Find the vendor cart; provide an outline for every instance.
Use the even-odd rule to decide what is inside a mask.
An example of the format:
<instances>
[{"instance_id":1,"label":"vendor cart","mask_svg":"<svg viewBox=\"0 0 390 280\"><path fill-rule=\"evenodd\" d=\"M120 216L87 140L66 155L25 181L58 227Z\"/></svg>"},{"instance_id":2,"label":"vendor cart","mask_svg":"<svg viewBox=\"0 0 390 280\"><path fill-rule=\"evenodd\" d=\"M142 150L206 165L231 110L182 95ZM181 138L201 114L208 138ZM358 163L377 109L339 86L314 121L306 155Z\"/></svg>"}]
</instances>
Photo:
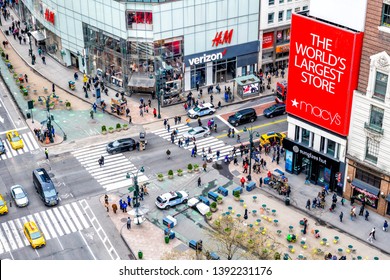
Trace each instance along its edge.
<instances>
[{"instance_id":1,"label":"vendor cart","mask_svg":"<svg viewBox=\"0 0 390 280\"><path fill-rule=\"evenodd\" d=\"M140 132L139 139L139 147L140 151L145 150L147 143L146 137L146 133L144 132Z\"/></svg>"},{"instance_id":2,"label":"vendor cart","mask_svg":"<svg viewBox=\"0 0 390 280\"><path fill-rule=\"evenodd\" d=\"M74 81L70 81L69 80L68 85L71 90L75 90L76 86L75 87L75 82Z\"/></svg>"},{"instance_id":3,"label":"vendor cart","mask_svg":"<svg viewBox=\"0 0 390 280\"><path fill-rule=\"evenodd\" d=\"M117 115L121 115L125 114L126 106L126 102L117 100L116 101L113 97L111 100L111 113L116 113Z\"/></svg>"}]
</instances>

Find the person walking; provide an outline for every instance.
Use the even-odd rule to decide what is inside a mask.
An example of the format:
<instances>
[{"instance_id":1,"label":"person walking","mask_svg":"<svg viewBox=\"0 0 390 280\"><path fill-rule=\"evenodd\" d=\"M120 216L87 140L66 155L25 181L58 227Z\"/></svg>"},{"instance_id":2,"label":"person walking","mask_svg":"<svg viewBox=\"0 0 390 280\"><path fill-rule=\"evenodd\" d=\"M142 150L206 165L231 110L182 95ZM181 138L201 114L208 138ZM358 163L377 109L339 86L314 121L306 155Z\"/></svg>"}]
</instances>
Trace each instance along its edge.
<instances>
[{"instance_id":1,"label":"person walking","mask_svg":"<svg viewBox=\"0 0 390 280\"><path fill-rule=\"evenodd\" d=\"M198 187L201 187L201 179L199 176L197 183Z\"/></svg>"},{"instance_id":2,"label":"person walking","mask_svg":"<svg viewBox=\"0 0 390 280\"><path fill-rule=\"evenodd\" d=\"M207 169L206 171L207 165L207 164L205 161L203 164L203 169L206 173Z\"/></svg>"},{"instance_id":3,"label":"person walking","mask_svg":"<svg viewBox=\"0 0 390 280\"><path fill-rule=\"evenodd\" d=\"M43 65L44 63L46 66L45 56L40 57L42 58Z\"/></svg>"},{"instance_id":4,"label":"person walking","mask_svg":"<svg viewBox=\"0 0 390 280\"><path fill-rule=\"evenodd\" d=\"M155 107L153 110L154 119L155 118L157 117L157 111Z\"/></svg>"},{"instance_id":5,"label":"person walking","mask_svg":"<svg viewBox=\"0 0 390 280\"><path fill-rule=\"evenodd\" d=\"M261 177L260 176L259 183L260 189L262 186L263 182L263 178Z\"/></svg>"},{"instance_id":6,"label":"person walking","mask_svg":"<svg viewBox=\"0 0 390 280\"><path fill-rule=\"evenodd\" d=\"M114 204L112 204L112 209L115 215L117 210L117 206L114 202Z\"/></svg>"},{"instance_id":7,"label":"person walking","mask_svg":"<svg viewBox=\"0 0 390 280\"><path fill-rule=\"evenodd\" d=\"M26 83L28 83L28 77L26 73L24 76Z\"/></svg>"},{"instance_id":8,"label":"person walking","mask_svg":"<svg viewBox=\"0 0 390 280\"><path fill-rule=\"evenodd\" d=\"M306 203L306 209L310 210L310 208L311 202L309 198Z\"/></svg>"},{"instance_id":9,"label":"person walking","mask_svg":"<svg viewBox=\"0 0 390 280\"><path fill-rule=\"evenodd\" d=\"M122 207L123 214L124 213L128 212L127 211L127 206L128 206L126 202L123 202Z\"/></svg>"},{"instance_id":10,"label":"person walking","mask_svg":"<svg viewBox=\"0 0 390 280\"><path fill-rule=\"evenodd\" d=\"M342 222L343 218L343 212L341 212L339 216L340 222Z\"/></svg>"},{"instance_id":11,"label":"person walking","mask_svg":"<svg viewBox=\"0 0 390 280\"><path fill-rule=\"evenodd\" d=\"M126 117L128 117L130 112L130 109L128 108L126 108Z\"/></svg>"},{"instance_id":12,"label":"person walking","mask_svg":"<svg viewBox=\"0 0 390 280\"><path fill-rule=\"evenodd\" d=\"M367 209L365 212L365 220L368 221L369 213Z\"/></svg>"},{"instance_id":13,"label":"person walking","mask_svg":"<svg viewBox=\"0 0 390 280\"><path fill-rule=\"evenodd\" d=\"M359 216L363 216L364 212L364 206L363 204L360 208L359 212Z\"/></svg>"},{"instance_id":14,"label":"person walking","mask_svg":"<svg viewBox=\"0 0 390 280\"><path fill-rule=\"evenodd\" d=\"M45 153L46 159L49 160L49 153L47 148L46 147L44 151Z\"/></svg>"},{"instance_id":15,"label":"person walking","mask_svg":"<svg viewBox=\"0 0 390 280\"><path fill-rule=\"evenodd\" d=\"M167 130L169 134L170 131L170 124L168 122L166 126L167 126Z\"/></svg>"},{"instance_id":16,"label":"person walking","mask_svg":"<svg viewBox=\"0 0 390 280\"><path fill-rule=\"evenodd\" d=\"M97 112L97 105L95 101L92 106L93 110L96 115Z\"/></svg>"},{"instance_id":17,"label":"person walking","mask_svg":"<svg viewBox=\"0 0 390 280\"><path fill-rule=\"evenodd\" d=\"M109 202L105 203L106 211L109 212L109 203L107 203Z\"/></svg>"},{"instance_id":18,"label":"person walking","mask_svg":"<svg viewBox=\"0 0 390 280\"><path fill-rule=\"evenodd\" d=\"M240 180L241 184L241 187L244 188L244 187L246 180L243 176Z\"/></svg>"},{"instance_id":19,"label":"person walking","mask_svg":"<svg viewBox=\"0 0 390 280\"><path fill-rule=\"evenodd\" d=\"M368 236L367 241L370 241L368 242L373 243L373 236L371 231L369 234L369 238Z\"/></svg>"},{"instance_id":20,"label":"person walking","mask_svg":"<svg viewBox=\"0 0 390 280\"><path fill-rule=\"evenodd\" d=\"M341 201L342 206L344 206L345 201L345 197L344 199L342 196Z\"/></svg>"},{"instance_id":21,"label":"person walking","mask_svg":"<svg viewBox=\"0 0 390 280\"><path fill-rule=\"evenodd\" d=\"M376 240L375 235L376 229L374 226L371 231L372 236L374 240Z\"/></svg>"},{"instance_id":22,"label":"person walking","mask_svg":"<svg viewBox=\"0 0 390 280\"><path fill-rule=\"evenodd\" d=\"M387 232L388 230L388 224L387 220L385 220L383 226L383 231Z\"/></svg>"},{"instance_id":23,"label":"person walking","mask_svg":"<svg viewBox=\"0 0 390 280\"><path fill-rule=\"evenodd\" d=\"M131 219L129 216L127 219L127 229L130 230L131 228Z\"/></svg>"}]
</instances>

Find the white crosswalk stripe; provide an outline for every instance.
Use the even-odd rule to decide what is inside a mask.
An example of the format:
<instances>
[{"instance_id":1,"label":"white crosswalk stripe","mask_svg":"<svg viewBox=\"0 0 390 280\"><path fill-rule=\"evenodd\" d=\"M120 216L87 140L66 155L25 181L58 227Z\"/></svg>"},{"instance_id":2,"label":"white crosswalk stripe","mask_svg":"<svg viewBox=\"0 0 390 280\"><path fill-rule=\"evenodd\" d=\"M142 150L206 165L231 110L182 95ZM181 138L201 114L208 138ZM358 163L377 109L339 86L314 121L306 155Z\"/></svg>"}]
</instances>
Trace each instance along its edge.
<instances>
[{"instance_id":1,"label":"white crosswalk stripe","mask_svg":"<svg viewBox=\"0 0 390 280\"><path fill-rule=\"evenodd\" d=\"M106 144L84 148L71 153L80 163L101 186L108 191L130 186L133 184L133 180L126 177L128 172L132 179L133 174L137 174L139 183L149 180L147 176L140 172L138 172L138 168L127 158L122 153L110 154L106 153ZM104 158L104 165L100 167L98 160L102 155Z\"/></svg>"},{"instance_id":2,"label":"white crosswalk stripe","mask_svg":"<svg viewBox=\"0 0 390 280\"><path fill-rule=\"evenodd\" d=\"M22 139L24 144L24 148L16 150L12 149L11 144L5 139L3 139L4 147L5 145L6 152L0 156L0 160L4 160L28 153L34 150L40 149L40 148L34 135L30 130L29 132L25 133L21 133L20 135Z\"/></svg>"},{"instance_id":3,"label":"white crosswalk stripe","mask_svg":"<svg viewBox=\"0 0 390 280\"><path fill-rule=\"evenodd\" d=\"M221 152L219 158L221 161L226 155L230 155L232 150L233 150L233 146L226 144L221 140L214 137L211 135L204 138L198 138L195 142L197 149L197 155L201 157L203 148L207 157L210 157L209 153L209 148L211 148L211 154L213 161L217 160L217 151ZM174 129L178 128L178 133L176 138L173 143L177 146L180 138L183 143L181 147L191 152L194 145L193 141L191 139L188 146L184 144L184 140L183 134L190 130L192 128L184 124L180 124L171 127L169 132L165 129L161 129L151 132L158 136L170 142L171 142L171 134Z\"/></svg>"},{"instance_id":4,"label":"white crosswalk stripe","mask_svg":"<svg viewBox=\"0 0 390 280\"><path fill-rule=\"evenodd\" d=\"M86 219L88 216L81 204L81 202L74 202L68 204L38 212L1 223L0 228L0 254L28 246L31 246L23 231L23 225L30 221L34 221L42 232L46 240L48 240L62 236L65 234L69 234L89 228L92 226L91 222Z\"/></svg>"}]
</instances>

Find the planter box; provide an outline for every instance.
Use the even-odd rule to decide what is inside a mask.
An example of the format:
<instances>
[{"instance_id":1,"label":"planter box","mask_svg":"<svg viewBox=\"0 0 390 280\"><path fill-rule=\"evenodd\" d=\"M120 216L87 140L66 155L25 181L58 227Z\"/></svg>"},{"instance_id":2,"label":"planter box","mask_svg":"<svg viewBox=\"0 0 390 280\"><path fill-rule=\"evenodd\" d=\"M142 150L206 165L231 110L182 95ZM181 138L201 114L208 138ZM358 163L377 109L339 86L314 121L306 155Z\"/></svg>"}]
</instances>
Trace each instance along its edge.
<instances>
[{"instance_id":1,"label":"planter box","mask_svg":"<svg viewBox=\"0 0 390 280\"><path fill-rule=\"evenodd\" d=\"M211 213L212 212L215 212L219 209L217 208L210 208Z\"/></svg>"},{"instance_id":2,"label":"planter box","mask_svg":"<svg viewBox=\"0 0 390 280\"><path fill-rule=\"evenodd\" d=\"M177 175L179 176L183 176L183 172L181 172L179 173L178 171Z\"/></svg>"},{"instance_id":3,"label":"planter box","mask_svg":"<svg viewBox=\"0 0 390 280\"><path fill-rule=\"evenodd\" d=\"M122 127L123 130L128 130L128 126L126 127Z\"/></svg>"},{"instance_id":4,"label":"planter box","mask_svg":"<svg viewBox=\"0 0 390 280\"><path fill-rule=\"evenodd\" d=\"M173 179L174 176L172 175L168 175L169 180L170 179Z\"/></svg>"},{"instance_id":5,"label":"planter box","mask_svg":"<svg viewBox=\"0 0 390 280\"><path fill-rule=\"evenodd\" d=\"M157 177L158 179L158 181L163 181L164 177Z\"/></svg>"},{"instance_id":6,"label":"planter box","mask_svg":"<svg viewBox=\"0 0 390 280\"><path fill-rule=\"evenodd\" d=\"M113 130L109 130L109 133L113 133L115 131Z\"/></svg>"},{"instance_id":7,"label":"planter box","mask_svg":"<svg viewBox=\"0 0 390 280\"><path fill-rule=\"evenodd\" d=\"M121 128L116 128L116 131L119 132L123 129Z\"/></svg>"},{"instance_id":8,"label":"planter box","mask_svg":"<svg viewBox=\"0 0 390 280\"><path fill-rule=\"evenodd\" d=\"M187 169L188 173L192 173L194 171L189 169L188 170Z\"/></svg>"},{"instance_id":9,"label":"planter box","mask_svg":"<svg viewBox=\"0 0 390 280\"><path fill-rule=\"evenodd\" d=\"M108 134L107 133L106 129L105 131L102 131L103 136L104 135Z\"/></svg>"}]
</instances>

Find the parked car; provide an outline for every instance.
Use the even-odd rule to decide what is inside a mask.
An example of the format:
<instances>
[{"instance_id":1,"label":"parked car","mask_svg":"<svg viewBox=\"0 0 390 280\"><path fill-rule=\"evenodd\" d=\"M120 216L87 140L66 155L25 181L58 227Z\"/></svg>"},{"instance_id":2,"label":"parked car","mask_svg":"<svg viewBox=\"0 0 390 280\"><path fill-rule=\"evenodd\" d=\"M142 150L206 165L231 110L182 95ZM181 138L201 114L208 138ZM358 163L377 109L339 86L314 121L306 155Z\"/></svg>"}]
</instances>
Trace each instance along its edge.
<instances>
[{"instance_id":1,"label":"parked car","mask_svg":"<svg viewBox=\"0 0 390 280\"><path fill-rule=\"evenodd\" d=\"M213 104L209 103L203 103L205 104L200 104L196 107L194 109L190 109L188 112L188 116L191 118L196 118L201 117L207 115L211 115L215 113L216 109L215 109Z\"/></svg>"},{"instance_id":2,"label":"parked car","mask_svg":"<svg viewBox=\"0 0 390 280\"><path fill-rule=\"evenodd\" d=\"M208 137L206 136L210 135L210 131L208 127L202 126L198 126L200 127L195 127L184 133L183 132L183 137L185 138L189 137L190 139L194 137L196 139L204 137Z\"/></svg>"},{"instance_id":3,"label":"parked car","mask_svg":"<svg viewBox=\"0 0 390 280\"><path fill-rule=\"evenodd\" d=\"M236 127L242 124L253 122L257 119L257 115L255 110L252 108L248 108L236 112L234 115L229 116L228 121L231 124Z\"/></svg>"},{"instance_id":4,"label":"parked car","mask_svg":"<svg viewBox=\"0 0 390 280\"><path fill-rule=\"evenodd\" d=\"M264 116L269 118L273 118L274 116L283 115L281 114L286 114L286 105L283 103L278 103L266 108L263 112Z\"/></svg>"},{"instance_id":5,"label":"parked car","mask_svg":"<svg viewBox=\"0 0 390 280\"><path fill-rule=\"evenodd\" d=\"M5 200L1 194L0 195L0 215L3 215L8 213L8 209L7 204Z\"/></svg>"},{"instance_id":6,"label":"parked car","mask_svg":"<svg viewBox=\"0 0 390 280\"><path fill-rule=\"evenodd\" d=\"M24 233L26 237L30 243L33 249L35 249L46 245L46 242L43 234L33 220L25 223L23 229L24 229Z\"/></svg>"},{"instance_id":7,"label":"parked car","mask_svg":"<svg viewBox=\"0 0 390 280\"><path fill-rule=\"evenodd\" d=\"M0 137L0 155L7 153L6 152L5 145L2 139Z\"/></svg>"},{"instance_id":8,"label":"parked car","mask_svg":"<svg viewBox=\"0 0 390 280\"><path fill-rule=\"evenodd\" d=\"M166 210L179 204L186 203L187 203L189 195L184 191L172 191L161 195L157 197L155 202L156 206L160 209L164 209Z\"/></svg>"},{"instance_id":9,"label":"parked car","mask_svg":"<svg viewBox=\"0 0 390 280\"><path fill-rule=\"evenodd\" d=\"M15 185L10 188L11 195L13 199L15 202L16 206L20 207L24 207L28 205L29 203L29 202L26 191L24 189L21 185Z\"/></svg>"},{"instance_id":10,"label":"parked car","mask_svg":"<svg viewBox=\"0 0 390 280\"><path fill-rule=\"evenodd\" d=\"M6 132L6 137L10 144L13 150L23 149L24 148L24 144L22 139L19 134L18 131L14 130L13 130Z\"/></svg>"},{"instance_id":11,"label":"parked car","mask_svg":"<svg viewBox=\"0 0 390 280\"><path fill-rule=\"evenodd\" d=\"M261 135L260 140L260 144L263 146L268 144L272 144L271 145L275 142L281 144L284 138L286 138L286 134L284 133L269 132L265 134L263 134Z\"/></svg>"},{"instance_id":12,"label":"parked car","mask_svg":"<svg viewBox=\"0 0 390 280\"><path fill-rule=\"evenodd\" d=\"M108 143L106 147L107 152L110 154L118 152L121 152L135 150L136 148L136 142L134 139L130 138L124 138L122 139L121 139Z\"/></svg>"}]
</instances>

